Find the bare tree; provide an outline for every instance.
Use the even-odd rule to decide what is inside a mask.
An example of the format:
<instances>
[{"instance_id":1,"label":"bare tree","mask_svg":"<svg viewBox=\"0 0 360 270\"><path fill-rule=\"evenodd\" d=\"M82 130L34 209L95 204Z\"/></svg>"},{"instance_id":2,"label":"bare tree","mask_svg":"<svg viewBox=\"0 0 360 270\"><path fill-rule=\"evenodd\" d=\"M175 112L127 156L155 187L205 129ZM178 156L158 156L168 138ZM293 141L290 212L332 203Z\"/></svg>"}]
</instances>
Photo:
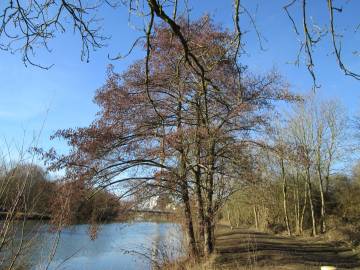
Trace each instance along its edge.
<instances>
[{"instance_id":1,"label":"bare tree","mask_svg":"<svg viewBox=\"0 0 360 270\"><path fill-rule=\"evenodd\" d=\"M234 60L237 45L232 43L233 35L214 26L208 16L203 18L188 25L186 20L181 21L188 30L186 38L194 55L202 59L200 64L207 67L200 75L182 54L183 44L172 37L174 33L165 24L158 26L152 40L151 57L135 63L123 74L118 74L110 70L108 80L104 87L98 91L95 99L101 108L101 114L89 127L59 131L55 136L65 138L73 149L68 155L58 156L51 151L44 155L50 159L54 169L67 168L66 179L102 188L119 183L124 196L138 196L146 199L166 190L182 202L191 253L196 255L200 249L204 249L204 254L212 254L214 247L214 234L215 216L233 190L233 184L237 177L229 165L240 158L245 143L252 133L262 131L270 119L269 114L273 109L274 102L281 100L289 101L296 100L297 96L292 95L277 73L269 73L264 76L244 75L240 85L238 70ZM197 244L194 231L193 210L190 203L194 197L198 208L198 226L203 243ZM142 65L148 61L149 70Z\"/></svg>"},{"instance_id":2,"label":"bare tree","mask_svg":"<svg viewBox=\"0 0 360 270\"><path fill-rule=\"evenodd\" d=\"M330 176L334 163L341 158L341 153L344 146L341 146L346 130L346 118L340 105L335 102L317 102L316 99L311 98L297 110L295 112L294 118L292 118L293 134L296 143L300 152L299 156L305 167L305 173L307 181L306 189L308 189L310 208L315 209L312 200L312 185L311 177L317 177L321 201L320 222L320 229L322 233L326 231L326 191L328 188ZM311 210L313 219L313 233L315 233L315 216L312 210Z\"/></svg>"},{"instance_id":3,"label":"bare tree","mask_svg":"<svg viewBox=\"0 0 360 270\"><path fill-rule=\"evenodd\" d=\"M82 43L82 50L81 55L83 59L88 60L91 49L101 48L108 38L101 32L102 26L101 22L102 14L106 7L117 8L128 8L130 17L134 15L144 19L144 34L135 40L130 52L136 44L145 39L147 50L147 60L145 64L147 71L149 67L150 51L155 22L160 21L168 25L176 39L180 42L185 60L197 74L202 76L204 80L212 80L204 74L205 68L198 57L191 51L190 46L186 38L186 29L182 28L178 15L188 13L193 1L183 0L170 1L144 0L94 0L90 1L74 0L36 0L28 2L8 0L0 6L0 49L11 51L21 51L24 63L46 68L51 67L39 64L34 58L37 49L41 47L50 50L48 42L57 35L71 29L78 34ZM359 80L359 74L346 64L343 59L342 33L338 30L340 27L339 18L351 9L354 1L348 1L339 7L332 0L328 0L325 5L320 8L312 2L307 0L291 0L284 4L283 8L289 18L289 24L301 41L296 64L300 64L300 56L304 55L306 59L306 65L314 82L314 87L318 87L316 79L314 48L322 42L329 42L339 67L345 74ZM233 42L236 46L235 58L240 57L246 47L242 38L247 29L243 26L249 22L257 36L261 47L263 38L256 24L254 16L240 0L226 1L233 11L234 30L235 34ZM325 13L327 20L323 27L312 20L314 15ZM352 29L356 34L359 28L358 22L353 22ZM326 35L330 35L330 39L325 39ZM243 67L237 66L240 72ZM357 50L349 53L357 54ZM121 59L120 55L114 59Z\"/></svg>"},{"instance_id":4,"label":"bare tree","mask_svg":"<svg viewBox=\"0 0 360 270\"><path fill-rule=\"evenodd\" d=\"M26 266L29 264L28 259L35 247L35 243L39 236L39 231L45 221L49 219L49 207L51 199L54 195L52 192L53 184L47 182L46 176L43 170L35 164L36 158L35 154L29 152L29 148L24 144L18 147L9 144L5 142L5 147L1 153L0 170L0 252L0 268L9 270L16 269L20 266ZM36 145L36 140L34 140L31 146Z\"/></svg>"}]
</instances>

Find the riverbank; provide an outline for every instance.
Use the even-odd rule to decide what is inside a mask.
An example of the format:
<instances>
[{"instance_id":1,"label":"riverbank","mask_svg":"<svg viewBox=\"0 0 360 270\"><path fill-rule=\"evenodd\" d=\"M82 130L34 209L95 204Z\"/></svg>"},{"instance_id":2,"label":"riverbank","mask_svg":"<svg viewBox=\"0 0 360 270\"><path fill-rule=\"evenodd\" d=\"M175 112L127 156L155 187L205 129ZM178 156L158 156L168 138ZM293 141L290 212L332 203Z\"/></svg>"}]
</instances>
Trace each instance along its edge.
<instances>
[{"instance_id":1,"label":"riverbank","mask_svg":"<svg viewBox=\"0 0 360 270\"><path fill-rule=\"evenodd\" d=\"M175 214L168 214L170 213L160 214L145 213L137 214L136 212L132 214L127 214L123 216L117 216L107 220L103 220L103 224L109 223L134 222L148 222L167 223L171 222L172 223L177 223L178 219ZM48 214L35 213L31 213L17 212L14 218L16 220L21 220L25 218L28 220L50 220L51 216ZM0 220L5 220L9 212L0 211ZM85 224L82 222L78 222L77 225Z\"/></svg>"},{"instance_id":2,"label":"riverbank","mask_svg":"<svg viewBox=\"0 0 360 270\"><path fill-rule=\"evenodd\" d=\"M21 220L25 218L28 220L50 220L51 218L51 216L49 215L37 213L29 213L17 212L15 215L15 219L17 220ZM8 212L0 212L0 220L4 220L8 214Z\"/></svg>"},{"instance_id":3,"label":"riverbank","mask_svg":"<svg viewBox=\"0 0 360 270\"><path fill-rule=\"evenodd\" d=\"M176 267L165 269L198 270L213 270L262 269L305 270L320 269L320 266L328 265L337 267L337 269L360 269L360 259L359 255L349 247L337 242L329 242L318 238L312 239L304 239L293 237L280 236L247 229L231 229L227 227L220 227L216 234L216 251L214 255L205 262L201 264L195 264L190 261L180 264L176 264Z\"/></svg>"}]
</instances>

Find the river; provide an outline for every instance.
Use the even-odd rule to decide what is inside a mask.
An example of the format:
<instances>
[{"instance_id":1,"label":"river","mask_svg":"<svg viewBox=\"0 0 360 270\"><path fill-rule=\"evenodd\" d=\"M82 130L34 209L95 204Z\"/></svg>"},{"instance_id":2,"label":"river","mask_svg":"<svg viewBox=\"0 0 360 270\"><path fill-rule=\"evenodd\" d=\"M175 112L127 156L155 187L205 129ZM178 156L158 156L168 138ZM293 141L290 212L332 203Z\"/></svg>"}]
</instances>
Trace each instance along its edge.
<instances>
[{"instance_id":1,"label":"river","mask_svg":"<svg viewBox=\"0 0 360 270\"><path fill-rule=\"evenodd\" d=\"M31 270L41 270L45 269L54 270L126 270L151 269L154 264L153 260L158 260L164 257L171 259L175 258L181 254L181 230L179 225L171 223L141 222L133 223L114 223L102 225L97 236L93 241L89 236L89 225L77 225L62 231L59 240L54 257L53 257L49 265L48 260L56 235L42 228L37 241L37 245L33 249L31 257Z\"/></svg>"}]
</instances>

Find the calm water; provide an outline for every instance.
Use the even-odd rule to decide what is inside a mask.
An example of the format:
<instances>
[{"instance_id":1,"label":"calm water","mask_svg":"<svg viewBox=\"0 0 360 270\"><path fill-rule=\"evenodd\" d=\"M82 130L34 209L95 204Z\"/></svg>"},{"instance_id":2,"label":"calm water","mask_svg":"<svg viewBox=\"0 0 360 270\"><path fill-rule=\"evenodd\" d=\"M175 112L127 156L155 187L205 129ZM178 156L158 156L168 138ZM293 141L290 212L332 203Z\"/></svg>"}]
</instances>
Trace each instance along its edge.
<instances>
[{"instance_id":1,"label":"calm water","mask_svg":"<svg viewBox=\"0 0 360 270\"><path fill-rule=\"evenodd\" d=\"M180 226L170 223L139 222L130 224L122 223L117 223L102 225L97 237L95 240L91 240L88 233L89 228L88 225L78 225L63 231L54 257L48 268L50 270L83 270L112 270L123 269L127 270L144 269L151 269L152 265L151 260L162 256L156 250L166 250L166 256L173 259L181 253ZM54 234L43 230L40 234L37 247L33 251L32 258L33 270L39 270L46 269L49 253L54 242Z\"/></svg>"}]
</instances>

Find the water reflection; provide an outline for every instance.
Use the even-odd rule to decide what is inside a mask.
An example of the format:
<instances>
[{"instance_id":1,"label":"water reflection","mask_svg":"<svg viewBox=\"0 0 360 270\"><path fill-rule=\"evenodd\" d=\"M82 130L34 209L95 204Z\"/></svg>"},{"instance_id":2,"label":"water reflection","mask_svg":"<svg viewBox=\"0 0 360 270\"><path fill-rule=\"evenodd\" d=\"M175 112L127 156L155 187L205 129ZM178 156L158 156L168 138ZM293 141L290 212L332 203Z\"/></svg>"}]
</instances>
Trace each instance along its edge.
<instances>
[{"instance_id":1,"label":"water reflection","mask_svg":"<svg viewBox=\"0 0 360 270\"><path fill-rule=\"evenodd\" d=\"M96 240L91 240L88 234L88 225L78 225L68 229L64 230L61 234L54 257L49 265L47 263L49 254L56 239L56 234L50 233L45 230L40 234L39 241L31 256L31 260L33 265L32 270L39 270L46 269L47 265L49 270L61 269L74 270L98 270L103 269L107 270L130 269L151 269L151 261L158 261L159 258L173 258L179 255L181 248L180 226L170 223L139 222L130 224L122 223L107 224L102 226Z\"/></svg>"}]
</instances>

